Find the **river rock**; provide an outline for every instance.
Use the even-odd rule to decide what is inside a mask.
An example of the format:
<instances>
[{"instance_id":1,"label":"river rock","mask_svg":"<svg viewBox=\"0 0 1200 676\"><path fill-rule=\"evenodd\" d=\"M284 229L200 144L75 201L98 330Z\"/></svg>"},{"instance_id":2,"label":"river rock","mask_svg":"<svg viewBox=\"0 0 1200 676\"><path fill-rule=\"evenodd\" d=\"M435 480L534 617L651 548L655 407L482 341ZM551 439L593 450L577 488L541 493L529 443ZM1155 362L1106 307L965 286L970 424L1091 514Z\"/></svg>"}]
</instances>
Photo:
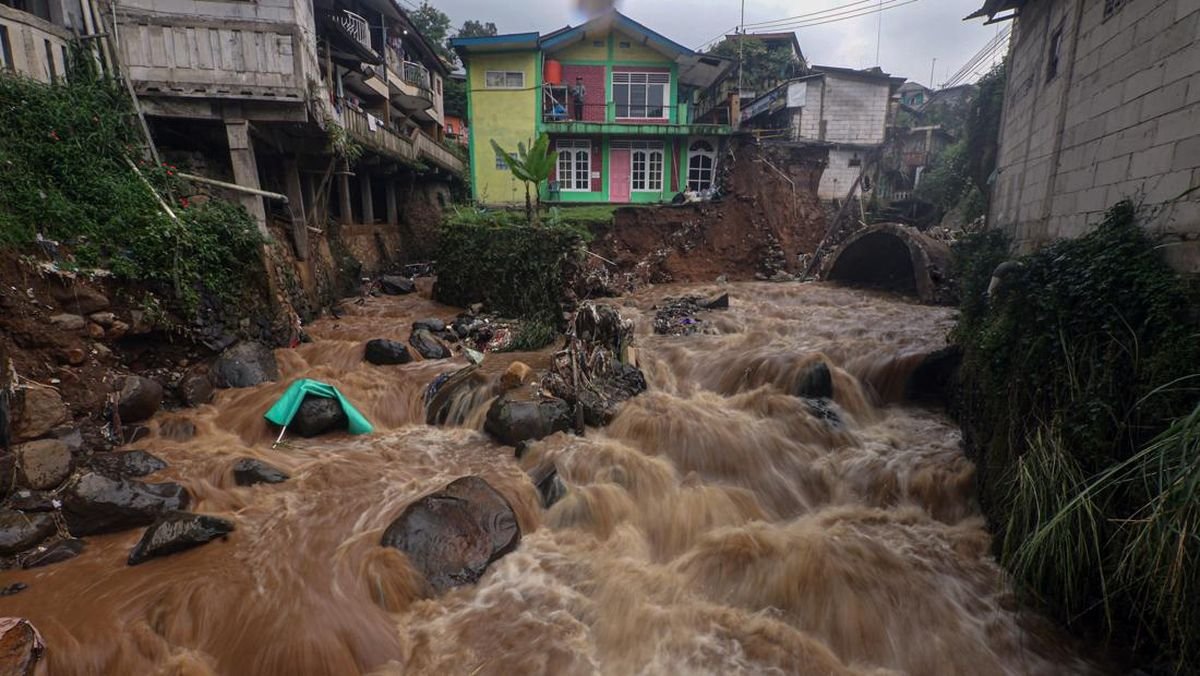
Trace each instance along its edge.
<instances>
[{"instance_id":1,"label":"river rock","mask_svg":"<svg viewBox=\"0 0 1200 676\"><path fill-rule=\"evenodd\" d=\"M52 493L40 490L20 489L12 493L9 497L7 503L10 508L22 512L47 512L54 511L57 507Z\"/></svg>"},{"instance_id":2,"label":"river rock","mask_svg":"<svg viewBox=\"0 0 1200 676\"><path fill-rule=\"evenodd\" d=\"M436 318L426 318L412 323L412 331L423 329L435 334L441 333L446 330L446 326L443 320Z\"/></svg>"},{"instance_id":3,"label":"river rock","mask_svg":"<svg viewBox=\"0 0 1200 676\"><path fill-rule=\"evenodd\" d=\"M386 339L374 339L367 342L363 358L371 364L380 365L390 365L405 364L412 361L412 356L405 345L399 342Z\"/></svg>"},{"instance_id":4,"label":"river rock","mask_svg":"<svg viewBox=\"0 0 1200 676\"><path fill-rule=\"evenodd\" d=\"M104 328L108 328L112 326L116 320L116 316L111 312L97 312L89 314L89 319L96 324Z\"/></svg>"},{"instance_id":5,"label":"river rock","mask_svg":"<svg viewBox=\"0 0 1200 676\"><path fill-rule=\"evenodd\" d=\"M386 275L380 278L380 291L387 295L405 295L414 292L416 288L415 284L412 279L395 275Z\"/></svg>"},{"instance_id":6,"label":"river rock","mask_svg":"<svg viewBox=\"0 0 1200 676\"><path fill-rule=\"evenodd\" d=\"M47 388L38 388L25 390L20 414L15 425L17 439L34 439L44 435L67 419L67 410L60 395L55 390Z\"/></svg>"},{"instance_id":7,"label":"river rock","mask_svg":"<svg viewBox=\"0 0 1200 676\"><path fill-rule=\"evenodd\" d=\"M499 388L501 392L507 392L518 388L530 381L532 374L532 370L527 364L517 361L510 364L500 378L499 383Z\"/></svg>"},{"instance_id":8,"label":"river rock","mask_svg":"<svg viewBox=\"0 0 1200 676\"><path fill-rule=\"evenodd\" d=\"M544 471L532 477L537 488L543 508L548 509L566 495L567 487L559 475L556 466L550 466L548 471Z\"/></svg>"},{"instance_id":9,"label":"river rock","mask_svg":"<svg viewBox=\"0 0 1200 676\"><path fill-rule=\"evenodd\" d=\"M215 388L207 367L203 366L193 367L186 371L177 388L180 399L187 407L197 407L210 403L214 395Z\"/></svg>"},{"instance_id":10,"label":"river rock","mask_svg":"<svg viewBox=\"0 0 1200 676\"><path fill-rule=\"evenodd\" d=\"M14 454L19 471L18 481L23 487L39 490L45 490L55 488L65 480L73 468L72 454L66 444L56 439L44 439L23 444L14 448Z\"/></svg>"},{"instance_id":11,"label":"river rock","mask_svg":"<svg viewBox=\"0 0 1200 676\"><path fill-rule=\"evenodd\" d=\"M482 478L470 476L455 480L440 491L424 496L409 506L384 532L381 545L402 550L416 568L421 571L437 594L458 586L476 583L489 564L516 548L520 540L520 529L514 512L506 499Z\"/></svg>"},{"instance_id":12,"label":"river rock","mask_svg":"<svg viewBox=\"0 0 1200 676\"><path fill-rule=\"evenodd\" d=\"M411 334L409 342L423 358L429 360L450 358L452 355L449 349L443 344L430 332L426 329L415 329Z\"/></svg>"},{"instance_id":13,"label":"river rock","mask_svg":"<svg viewBox=\"0 0 1200 676\"><path fill-rule=\"evenodd\" d=\"M146 420L153 416L160 406L163 398L163 389L162 385L151 379L139 376L127 376L119 395L118 412L123 423L132 423Z\"/></svg>"},{"instance_id":14,"label":"river rock","mask_svg":"<svg viewBox=\"0 0 1200 676\"><path fill-rule=\"evenodd\" d=\"M28 620L12 617L0 617L0 674L7 676L33 676L45 649L44 641L36 629Z\"/></svg>"},{"instance_id":15,"label":"river rock","mask_svg":"<svg viewBox=\"0 0 1200 676\"><path fill-rule=\"evenodd\" d=\"M113 532L150 524L159 516L167 512L185 509L191 500L183 487L175 483L147 484L136 480L111 478L95 472L88 472L79 477L63 494L63 513L70 531L74 536L81 536Z\"/></svg>"},{"instance_id":16,"label":"river rock","mask_svg":"<svg viewBox=\"0 0 1200 676\"><path fill-rule=\"evenodd\" d=\"M81 539L69 538L45 543L26 553L22 558L22 568L28 569L40 567L68 560L77 556L85 550L85 541Z\"/></svg>"},{"instance_id":17,"label":"river rock","mask_svg":"<svg viewBox=\"0 0 1200 676\"><path fill-rule=\"evenodd\" d=\"M834 393L831 371L825 361L818 361L807 367L805 371L798 377L790 393L794 396L808 398L832 398Z\"/></svg>"},{"instance_id":18,"label":"river rock","mask_svg":"<svg viewBox=\"0 0 1200 676\"><path fill-rule=\"evenodd\" d=\"M8 494L17 484L17 471L16 460L14 456L11 452L6 452L0 449L0 500L4 500Z\"/></svg>"},{"instance_id":19,"label":"river rock","mask_svg":"<svg viewBox=\"0 0 1200 676\"><path fill-rule=\"evenodd\" d=\"M627 400L645 391L647 387L644 375L639 369L629 364L614 362L607 372L593 376L590 385L579 389L577 405L582 407L585 424L599 428L608 425L619 411L621 404Z\"/></svg>"},{"instance_id":20,"label":"river rock","mask_svg":"<svg viewBox=\"0 0 1200 676\"><path fill-rule=\"evenodd\" d=\"M280 374L274 353L268 347L256 342L242 342L226 350L214 363L211 370L212 380L217 387L226 388L237 388L252 387L265 382L279 380Z\"/></svg>"},{"instance_id":21,"label":"river rock","mask_svg":"<svg viewBox=\"0 0 1200 676\"><path fill-rule=\"evenodd\" d=\"M51 294L55 300L65 311L82 315L90 315L106 309L110 306L110 301L104 294L83 286L75 285L70 287L56 287L52 289Z\"/></svg>"},{"instance_id":22,"label":"river rock","mask_svg":"<svg viewBox=\"0 0 1200 676\"><path fill-rule=\"evenodd\" d=\"M348 425L348 419L345 412L336 399L311 395L307 395L286 429L303 437L310 438L335 430L346 429Z\"/></svg>"},{"instance_id":23,"label":"river rock","mask_svg":"<svg viewBox=\"0 0 1200 676\"><path fill-rule=\"evenodd\" d=\"M84 317L76 314L59 314L50 317L49 322L57 328L64 331L79 331L84 329L87 323Z\"/></svg>"},{"instance_id":24,"label":"river rock","mask_svg":"<svg viewBox=\"0 0 1200 676\"><path fill-rule=\"evenodd\" d=\"M572 426L572 418L569 405L561 399L523 400L516 400L500 397L489 408L485 423L485 430L502 443L506 445L515 446L523 441L540 439L560 431L570 430Z\"/></svg>"},{"instance_id":25,"label":"river rock","mask_svg":"<svg viewBox=\"0 0 1200 676\"><path fill-rule=\"evenodd\" d=\"M265 483L272 484L284 482L290 478L285 472L265 462L252 458L240 458L235 463L232 470L235 483L240 486L248 486Z\"/></svg>"},{"instance_id":26,"label":"river rock","mask_svg":"<svg viewBox=\"0 0 1200 676\"><path fill-rule=\"evenodd\" d=\"M34 547L55 532L55 523L51 515L44 513L25 513L5 508L0 508L0 555L12 555Z\"/></svg>"},{"instance_id":27,"label":"river rock","mask_svg":"<svg viewBox=\"0 0 1200 676\"><path fill-rule=\"evenodd\" d=\"M175 512L160 517L147 529L142 538L129 554L128 565L137 565L155 557L164 556L196 547L228 534L234 530L234 524L228 520L208 515L201 515L184 512Z\"/></svg>"},{"instance_id":28,"label":"river rock","mask_svg":"<svg viewBox=\"0 0 1200 676\"><path fill-rule=\"evenodd\" d=\"M143 477L166 468L168 464L159 458L145 451L138 450L115 452L100 452L94 454L85 462L92 470L105 476L115 479L135 477Z\"/></svg>"}]
</instances>

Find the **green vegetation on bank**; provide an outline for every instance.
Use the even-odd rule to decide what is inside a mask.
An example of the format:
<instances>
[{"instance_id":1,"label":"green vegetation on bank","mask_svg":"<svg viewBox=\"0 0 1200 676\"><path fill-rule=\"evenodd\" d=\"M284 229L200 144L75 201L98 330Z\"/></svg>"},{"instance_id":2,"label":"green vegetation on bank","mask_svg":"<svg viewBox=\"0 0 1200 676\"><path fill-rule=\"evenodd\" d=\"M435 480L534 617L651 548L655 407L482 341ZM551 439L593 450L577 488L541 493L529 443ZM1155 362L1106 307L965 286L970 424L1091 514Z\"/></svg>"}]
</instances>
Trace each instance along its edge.
<instances>
[{"instance_id":1,"label":"green vegetation on bank","mask_svg":"<svg viewBox=\"0 0 1200 676\"><path fill-rule=\"evenodd\" d=\"M993 269L1008 258L1008 243L994 231L969 237L958 245L963 302L954 337L964 348L960 417L968 445L978 467L981 505L997 529L1001 558L1020 584L1052 615L1089 633L1106 633L1123 646L1155 655L1170 655L1176 669L1186 672L1200 667L1200 613L1194 602L1200 568L1200 408L1200 335L1190 313L1192 299L1182 279L1166 266L1139 225L1133 205L1123 201L1091 234L1018 258L988 299L987 292Z\"/></svg>"},{"instance_id":2,"label":"green vegetation on bank","mask_svg":"<svg viewBox=\"0 0 1200 676\"><path fill-rule=\"evenodd\" d=\"M0 74L0 247L23 247L35 241L38 235L64 243L80 267L108 267L119 279L144 283L177 299L181 311L194 312L205 294L227 303L240 299L256 276L261 277L260 252L262 241L251 219L241 206L214 198L199 205L186 204L184 186L171 166L153 167L141 159L143 142L128 98L115 82L97 77L86 56L75 55L66 85L45 85L25 78ZM154 192L171 205L179 221L167 217ZM130 167L130 160L139 164L144 180Z\"/></svg>"}]
</instances>

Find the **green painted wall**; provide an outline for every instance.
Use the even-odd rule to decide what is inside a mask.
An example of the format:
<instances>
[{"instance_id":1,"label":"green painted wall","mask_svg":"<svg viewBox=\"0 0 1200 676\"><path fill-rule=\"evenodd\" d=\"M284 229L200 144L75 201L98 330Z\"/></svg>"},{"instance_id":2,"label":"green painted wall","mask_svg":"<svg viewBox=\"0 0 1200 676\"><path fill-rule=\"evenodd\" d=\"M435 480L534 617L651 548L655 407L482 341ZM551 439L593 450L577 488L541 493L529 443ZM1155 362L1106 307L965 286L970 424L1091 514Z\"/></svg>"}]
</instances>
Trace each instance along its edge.
<instances>
[{"instance_id":1,"label":"green painted wall","mask_svg":"<svg viewBox=\"0 0 1200 676\"><path fill-rule=\"evenodd\" d=\"M512 176L508 169L496 169L496 158L491 143L493 139L508 151L515 151L518 143L529 144L536 136L539 113L537 99L541 77L538 52L532 51L469 55L467 71L468 99L471 132L470 143L473 197L478 201L487 204L524 204L524 186ZM485 87L487 71L519 71L525 73L525 89L489 89Z\"/></svg>"}]
</instances>

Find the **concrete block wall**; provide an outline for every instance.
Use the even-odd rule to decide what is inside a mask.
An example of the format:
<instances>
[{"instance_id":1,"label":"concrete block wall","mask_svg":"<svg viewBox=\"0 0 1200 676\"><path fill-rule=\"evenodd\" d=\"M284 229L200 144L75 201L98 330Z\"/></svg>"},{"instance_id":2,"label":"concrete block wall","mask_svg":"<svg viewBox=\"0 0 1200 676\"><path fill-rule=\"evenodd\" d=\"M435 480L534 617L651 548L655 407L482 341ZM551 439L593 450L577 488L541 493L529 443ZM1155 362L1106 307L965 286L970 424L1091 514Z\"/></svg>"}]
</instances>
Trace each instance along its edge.
<instances>
[{"instance_id":1,"label":"concrete block wall","mask_svg":"<svg viewBox=\"0 0 1200 676\"><path fill-rule=\"evenodd\" d=\"M868 152L864 150L837 148L829 150L827 166L822 174L818 190L818 197L823 200L846 199L848 193L862 170L862 166L852 166L851 161L855 158L865 162ZM861 187L856 193L861 194Z\"/></svg>"},{"instance_id":2,"label":"concrete block wall","mask_svg":"<svg viewBox=\"0 0 1200 676\"><path fill-rule=\"evenodd\" d=\"M826 122L825 140L837 143L879 144L885 141L886 122L890 96L890 84L887 80L871 81L828 73L824 77L824 103L822 116Z\"/></svg>"},{"instance_id":3,"label":"concrete block wall","mask_svg":"<svg viewBox=\"0 0 1200 676\"><path fill-rule=\"evenodd\" d=\"M1106 209L1127 196L1147 207L1148 227L1165 238L1164 250L1176 266L1191 273L1200 271L1200 190L1181 200L1175 199L1190 188L1200 186L1200 0L1141 0L1129 3L1106 18L1103 3L1084 0L1050 0L1027 5L1015 26L997 179L993 191L992 222L1008 230L1024 251L1060 238L1080 236L1102 219ZM1048 58L1051 37L1060 27L1063 32L1061 60L1056 76L1049 75Z\"/></svg>"}]
</instances>

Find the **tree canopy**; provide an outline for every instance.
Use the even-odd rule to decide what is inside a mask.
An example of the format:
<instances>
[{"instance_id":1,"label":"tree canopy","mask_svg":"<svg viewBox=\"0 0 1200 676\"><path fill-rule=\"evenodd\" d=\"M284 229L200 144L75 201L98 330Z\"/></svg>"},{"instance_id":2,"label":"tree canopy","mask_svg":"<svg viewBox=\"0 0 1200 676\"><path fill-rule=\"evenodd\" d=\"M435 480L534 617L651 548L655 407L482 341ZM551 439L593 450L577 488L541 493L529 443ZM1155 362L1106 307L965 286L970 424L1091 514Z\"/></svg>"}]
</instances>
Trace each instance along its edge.
<instances>
[{"instance_id":1,"label":"tree canopy","mask_svg":"<svg viewBox=\"0 0 1200 676\"><path fill-rule=\"evenodd\" d=\"M762 94L782 81L801 74L804 65L788 47L780 45L770 46L763 40L750 35L737 37L727 37L710 49L708 53L738 61L740 55L743 69L742 78L742 87L757 94Z\"/></svg>"},{"instance_id":2,"label":"tree canopy","mask_svg":"<svg viewBox=\"0 0 1200 676\"><path fill-rule=\"evenodd\" d=\"M446 44L452 23L449 16L426 1L422 3L420 7L408 13L410 19L415 27L429 42L441 57L449 62L453 63L455 59L453 54Z\"/></svg>"}]
</instances>

